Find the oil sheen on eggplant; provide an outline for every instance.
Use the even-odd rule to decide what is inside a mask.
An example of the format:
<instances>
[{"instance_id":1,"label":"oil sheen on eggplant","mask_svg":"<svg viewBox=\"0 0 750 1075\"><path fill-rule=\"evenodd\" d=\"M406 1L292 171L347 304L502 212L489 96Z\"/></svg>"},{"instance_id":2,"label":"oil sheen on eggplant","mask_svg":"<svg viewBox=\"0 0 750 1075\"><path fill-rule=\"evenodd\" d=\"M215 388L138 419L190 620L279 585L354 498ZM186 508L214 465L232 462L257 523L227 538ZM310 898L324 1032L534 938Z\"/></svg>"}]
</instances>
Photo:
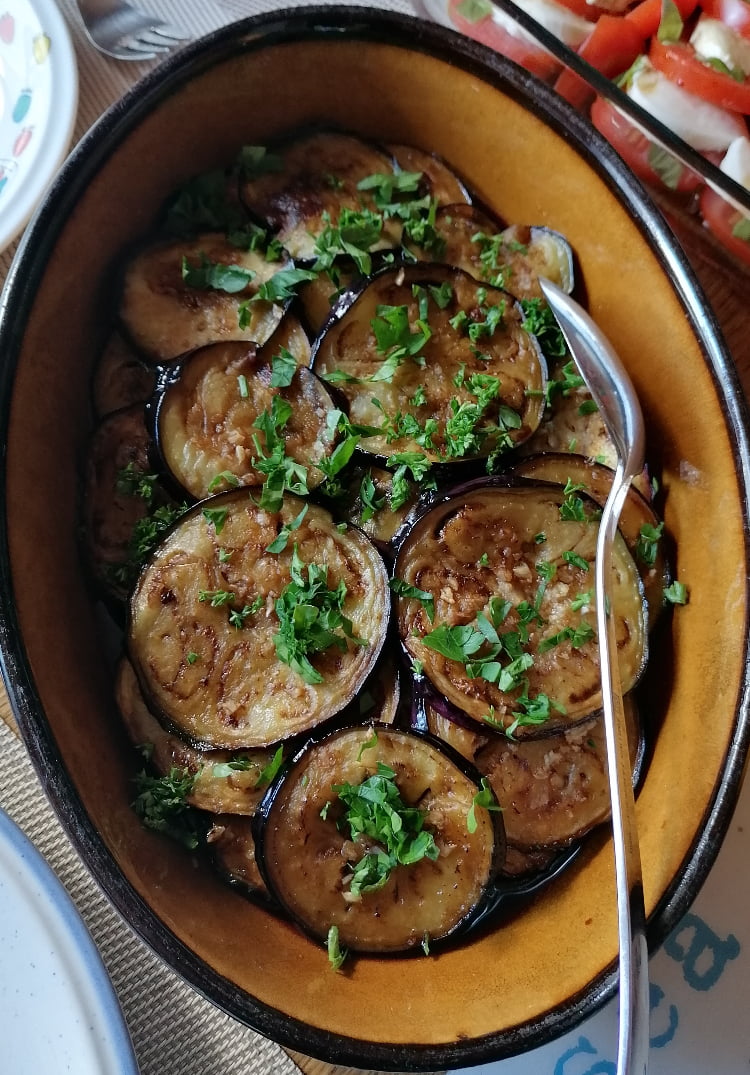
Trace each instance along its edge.
<instances>
[{"instance_id":1,"label":"oil sheen on eggplant","mask_svg":"<svg viewBox=\"0 0 750 1075\"><path fill-rule=\"evenodd\" d=\"M171 360L191 350L218 341L241 340L263 344L272 334L283 316L283 305L257 297L260 287L289 264L270 261L260 252L235 247L220 233L208 233L189 240L161 241L146 247L129 261L125 270L120 299L119 315L126 333L143 355L157 363ZM228 286L210 275L210 269L217 266L226 272L234 270L236 274ZM240 317L240 304L245 304L246 320Z\"/></svg>"},{"instance_id":2,"label":"oil sheen on eggplant","mask_svg":"<svg viewBox=\"0 0 750 1075\"><path fill-rule=\"evenodd\" d=\"M510 487L483 482L446 499L420 519L400 549L395 568L397 579L429 596L435 609L432 618L424 600L410 595L399 597L398 618L402 642L411 659L419 661L432 685L460 711L485 726L510 729L516 737L535 736L573 725L591 716L602 704L593 590L598 514L592 501L582 518L566 518L563 487L539 486ZM622 686L628 691L639 679L646 660L646 617L640 576L623 540L617 540L613 560L613 602ZM549 702L546 720L523 719L536 698Z\"/></svg>"},{"instance_id":3,"label":"oil sheen on eggplant","mask_svg":"<svg viewBox=\"0 0 750 1075\"><path fill-rule=\"evenodd\" d=\"M485 900L505 852L500 812L474 803L480 791L478 774L471 775L460 760L426 737L380 725L366 725L339 730L304 750L264 801L256 818L256 837L259 866L269 888L295 921L323 942L332 926L338 927L339 943L352 951L394 953L441 941L467 922ZM347 784L356 787L379 773L381 765L392 771L403 805L421 811L424 830L432 834L437 850L436 856L394 867L381 888L352 894L351 880L354 869L368 853L383 851L376 838L361 834L354 840L338 788Z\"/></svg>"},{"instance_id":4,"label":"oil sheen on eggplant","mask_svg":"<svg viewBox=\"0 0 750 1075\"><path fill-rule=\"evenodd\" d=\"M318 241L325 231L340 224L342 211L356 212L376 208L372 194L359 188L359 184L372 176L393 173L393 159L382 147L345 133L321 129L272 147L269 167L246 177L240 184L240 196L249 210L265 220L289 254L296 259L312 259L319 251ZM375 245L381 247L398 246L401 229L397 219L384 222L382 239Z\"/></svg>"},{"instance_id":5,"label":"oil sheen on eggplant","mask_svg":"<svg viewBox=\"0 0 750 1075\"><path fill-rule=\"evenodd\" d=\"M621 511L618 526L637 564L644 588L649 620L649 630L653 627L665 605L664 592L672 580L671 564L665 548L666 542L662 534L663 526L650 504L636 487L631 485ZM549 452L526 457L513 465L512 474L538 481L549 481L563 486L572 483L582 488L585 493L603 507L609 492L614 474L610 468L601 463L577 454ZM644 487L651 490L647 482Z\"/></svg>"},{"instance_id":6,"label":"oil sheen on eggplant","mask_svg":"<svg viewBox=\"0 0 750 1075\"><path fill-rule=\"evenodd\" d=\"M606 469L571 452L610 458L611 447L562 341L550 341L537 279L541 273L572 291L574 255L564 237L547 228L512 224L475 204L459 173L421 147L376 144L346 132L318 128L290 134L269 147L242 147L226 168L187 182L149 234L123 257L113 318L91 387L96 423L84 492L85 554L118 623L127 607L124 650L115 672L115 699L132 742L148 749L155 778L180 774L210 862L233 887L290 918L322 943L337 924L342 948L387 956L460 941L470 929L502 926L539 886L551 883L581 849L584 834L608 817L601 749L593 587L597 502L606 490ZM393 768L403 799L422 807L441 854L396 871L382 888L351 901L351 874L369 849L338 824L344 811L333 785L361 782L380 762ZM638 557L640 527L661 528L650 505L633 495L626 504L616 556L618 637L625 687L636 684L645 660L647 621L640 572L651 612L671 578L661 542L650 565ZM312 680L281 629L285 593L314 589L313 576L329 596L301 600L293 615L314 617L343 583L337 640L309 653ZM450 657L424 640L455 628L479 648ZM284 415L274 461L264 470L264 414ZM566 482L585 506L584 519L561 519ZM493 790L504 815L478 807ZM466 821L473 805L480 826L471 841ZM307 471L306 488L294 483L297 466ZM555 456L522 458L554 446Z\"/></svg>"},{"instance_id":7,"label":"oil sheen on eggplant","mask_svg":"<svg viewBox=\"0 0 750 1075\"><path fill-rule=\"evenodd\" d=\"M170 377L156 404L157 443L167 468L183 488L198 500L215 490L217 474L225 484L260 485L264 476L255 463L271 453L264 434L257 423L262 414L271 415L275 398L282 400L291 409L282 427L286 454L307 470L306 487L313 490L324 478L317 464L333 450L334 440L328 421L336 407L327 389L308 368L297 368L286 384L275 388L273 360L276 347L230 342L203 347L180 362L175 376Z\"/></svg>"},{"instance_id":8,"label":"oil sheen on eggplant","mask_svg":"<svg viewBox=\"0 0 750 1075\"><path fill-rule=\"evenodd\" d=\"M164 722L195 743L228 749L264 747L313 727L344 709L363 685L381 650L387 630L389 599L387 577L381 557L362 532L349 527L342 533L327 510L287 494L278 512L258 508L251 490L240 490L200 503L177 523L143 570L131 600L127 647L148 702ZM291 584L296 558L296 572L307 582L311 565L325 565L329 590L345 587L342 612L351 622L353 639L337 634L339 641L311 658L320 682L310 682L277 656L279 621L276 603ZM277 553L267 551L286 528L295 527L285 548Z\"/></svg>"},{"instance_id":9,"label":"oil sheen on eggplant","mask_svg":"<svg viewBox=\"0 0 750 1075\"><path fill-rule=\"evenodd\" d=\"M264 793L266 785L262 777L274 759L274 749L246 751L199 750L162 726L147 706L133 666L127 658L122 658L118 666L115 685L115 699L131 740L136 748L148 748L150 763L160 776L167 776L174 768L193 777L192 787L186 796L187 805L210 812L252 816Z\"/></svg>"},{"instance_id":10,"label":"oil sheen on eggplant","mask_svg":"<svg viewBox=\"0 0 750 1075\"><path fill-rule=\"evenodd\" d=\"M313 347L313 368L323 379L335 384L347 399L351 421L364 426L383 428L385 432L362 438L362 449L386 458L398 453L417 451L433 462L490 456L494 451L526 440L538 426L543 411L546 367L535 339L523 327L524 315L504 291L483 285L461 270L446 266L425 264L387 269L375 275L339 317L335 318ZM409 342L390 346L387 319L400 315L409 324ZM463 419L471 415L471 427Z\"/></svg>"},{"instance_id":11,"label":"oil sheen on eggplant","mask_svg":"<svg viewBox=\"0 0 750 1075\"><path fill-rule=\"evenodd\" d=\"M462 269L480 281L502 288L517 298L540 298L542 293L538 283L539 276L547 277L568 293L572 291L574 282L573 259L569 243L558 233L546 228L514 225L502 229L496 220L478 207L459 203L454 205L442 205L435 215L435 231L442 241L442 251L438 260ZM415 257L425 261L426 255L417 244L409 247Z\"/></svg>"}]
</instances>

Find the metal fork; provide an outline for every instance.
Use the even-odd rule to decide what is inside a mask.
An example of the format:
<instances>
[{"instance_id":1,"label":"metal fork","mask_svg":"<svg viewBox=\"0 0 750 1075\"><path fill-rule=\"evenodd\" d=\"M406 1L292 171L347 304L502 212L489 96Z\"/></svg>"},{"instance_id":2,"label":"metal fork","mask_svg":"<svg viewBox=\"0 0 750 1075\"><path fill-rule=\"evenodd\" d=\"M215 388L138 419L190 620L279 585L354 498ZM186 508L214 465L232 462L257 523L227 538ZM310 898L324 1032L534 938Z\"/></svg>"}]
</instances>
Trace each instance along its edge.
<instances>
[{"instance_id":1,"label":"metal fork","mask_svg":"<svg viewBox=\"0 0 750 1075\"><path fill-rule=\"evenodd\" d=\"M645 440L644 422L640 404L628 374L608 340L583 308L548 280L539 279L542 291L559 325L578 368L596 404L617 452L617 467L599 525L595 582L604 721L606 735L616 873L619 949L619 1027L617 1075L645 1075L648 1067L649 1039L649 982L645 907L630 758L626 732L613 617L610 612L612 552L619 516L632 479L640 473L644 465Z\"/></svg>"},{"instance_id":2,"label":"metal fork","mask_svg":"<svg viewBox=\"0 0 750 1075\"><path fill-rule=\"evenodd\" d=\"M86 33L95 48L113 58L121 60L138 61L152 59L169 52L180 42L189 40L190 36L179 27L133 6L123 0L76 0Z\"/></svg>"}]
</instances>

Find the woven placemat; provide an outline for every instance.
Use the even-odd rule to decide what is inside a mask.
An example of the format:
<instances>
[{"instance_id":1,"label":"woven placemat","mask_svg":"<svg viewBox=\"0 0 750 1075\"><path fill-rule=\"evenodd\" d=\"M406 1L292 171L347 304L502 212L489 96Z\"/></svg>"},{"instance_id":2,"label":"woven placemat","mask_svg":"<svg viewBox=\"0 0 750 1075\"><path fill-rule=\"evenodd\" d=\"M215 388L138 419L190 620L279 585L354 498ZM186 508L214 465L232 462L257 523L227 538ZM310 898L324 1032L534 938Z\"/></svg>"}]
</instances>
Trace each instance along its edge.
<instances>
[{"instance_id":1,"label":"woven placemat","mask_svg":"<svg viewBox=\"0 0 750 1075\"><path fill-rule=\"evenodd\" d=\"M108 901L68 839L44 793L24 746L14 733L0 719L0 805L41 852L69 892L99 950L115 988L131 1035L142 1075L293 1075L300 1070L281 1048L224 1014L194 991L143 944Z\"/></svg>"}]
</instances>

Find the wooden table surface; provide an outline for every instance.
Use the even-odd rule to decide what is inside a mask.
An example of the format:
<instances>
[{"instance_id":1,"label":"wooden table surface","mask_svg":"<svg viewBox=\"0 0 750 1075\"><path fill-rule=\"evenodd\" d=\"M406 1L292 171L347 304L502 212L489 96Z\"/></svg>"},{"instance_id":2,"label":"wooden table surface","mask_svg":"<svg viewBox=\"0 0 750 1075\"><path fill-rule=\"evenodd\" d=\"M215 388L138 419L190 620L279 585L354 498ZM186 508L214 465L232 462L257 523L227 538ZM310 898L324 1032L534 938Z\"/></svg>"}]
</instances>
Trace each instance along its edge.
<instances>
[{"instance_id":1,"label":"wooden table surface","mask_svg":"<svg viewBox=\"0 0 750 1075\"><path fill-rule=\"evenodd\" d=\"M750 270L744 274L725 261L721 254L704 241L697 224L683 217L670 220L683 244L717 317L740 378L745 395L750 399ZM337 1066L292 1053L293 1058L307 1075L380 1075L375 1072L363 1072L359 1069ZM0 684L0 716L13 726L11 711L6 692Z\"/></svg>"}]
</instances>

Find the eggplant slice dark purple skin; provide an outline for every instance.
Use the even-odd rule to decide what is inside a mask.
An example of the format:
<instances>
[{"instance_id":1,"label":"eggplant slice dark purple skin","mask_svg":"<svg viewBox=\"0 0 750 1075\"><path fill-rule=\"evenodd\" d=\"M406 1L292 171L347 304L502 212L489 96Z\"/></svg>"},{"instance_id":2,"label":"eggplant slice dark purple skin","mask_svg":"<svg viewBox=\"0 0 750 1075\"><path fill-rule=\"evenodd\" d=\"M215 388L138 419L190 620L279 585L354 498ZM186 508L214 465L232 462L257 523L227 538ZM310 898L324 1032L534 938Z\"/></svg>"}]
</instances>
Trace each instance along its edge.
<instances>
[{"instance_id":1,"label":"eggplant slice dark purple skin","mask_svg":"<svg viewBox=\"0 0 750 1075\"><path fill-rule=\"evenodd\" d=\"M610 817L610 793L607 772L607 753L603 718L599 716L565 732L540 739L518 741L495 735L472 758L477 768L488 780L502 809L508 844L522 851L558 850L580 839ZM636 705L631 694L626 698L625 711L632 768L635 784L643 755L643 736Z\"/></svg>"},{"instance_id":2,"label":"eggplant slice dark purple skin","mask_svg":"<svg viewBox=\"0 0 750 1075\"><path fill-rule=\"evenodd\" d=\"M152 363L159 364L211 343L234 340L263 344L269 339L281 321L286 303L269 301L257 297L261 285L267 283L278 272L291 266L289 261L269 261L262 252L237 248L221 233L207 233L193 238L161 241L145 246L131 256L124 269L118 311L124 332L141 354Z\"/></svg>"},{"instance_id":3,"label":"eggplant slice dark purple skin","mask_svg":"<svg viewBox=\"0 0 750 1075\"><path fill-rule=\"evenodd\" d=\"M94 431L89 446L83 492L83 540L84 558L96 586L113 610L126 600L140 567L134 548L135 544L143 544L138 534L161 526L161 522L151 523L154 518L163 522L181 509L152 471L149 456L151 443L143 405L135 404L104 417Z\"/></svg>"},{"instance_id":4,"label":"eggplant slice dark purple skin","mask_svg":"<svg viewBox=\"0 0 750 1075\"><path fill-rule=\"evenodd\" d=\"M327 382L335 384L347 400L351 422L384 431L364 438L359 447L387 463L396 453L416 453L431 463L483 458L526 440L537 427L543 414L546 366L535 338L521 327L525 316L505 292L479 284L472 276L451 267L426 263L385 269L372 277L331 322L313 346L312 368ZM408 322L410 333L391 346L387 323L391 310ZM398 354L402 344L415 350L411 355ZM414 342L421 334L425 342L418 348Z\"/></svg>"},{"instance_id":5,"label":"eggplant slice dark purple skin","mask_svg":"<svg viewBox=\"0 0 750 1075\"><path fill-rule=\"evenodd\" d=\"M199 750L165 728L156 718L147 705L131 662L124 656L118 664L115 685L115 698L129 736L135 748L146 748L149 764L159 776L168 776L173 768L193 776L193 784L185 799L187 805L212 813L251 816L255 811L265 791L267 781L263 782L263 774L272 765L276 751L275 746L251 751Z\"/></svg>"},{"instance_id":6,"label":"eggplant slice dark purple skin","mask_svg":"<svg viewBox=\"0 0 750 1075\"><path fill-rule=\"evenodd\" d=\"M666 538L662 536L655 540L644 540L643 530L661 533L662 522L651 506L637 489L631 485L620 515L618 526L634 558L643 582L645 596L648 608L649 630L653 628L665 606L664 591L672 582L672 571L666 549ZM509 469L511 474L537 482L548 481L564 486L568 482L582 486L585 493L603 507L606 501L614 474L611 468L592 459L569 453L543 453L514 462Z\"/></svg>"},{"instance_id":7,"label":"eggplant slice dark purple skin","mask_svg":"<svg viewBox=\"0 0 750 1075\"><path fill-rule=\"evenodd\" d=\"M535 737L571 727L591 717L602 705L593 595L598 507L590 500L582 518L560 518L567 502L561 486L510 486L497 482L470 482L424 514L401 546L395 564L395 577L425 596L400 595L398 602L398 625L407 658L419 661L427 679L449 704L482 727L510 729L517 738ZM647 647L646 609L640 576L622 538L616 542L613 598L622 683L626 691L636 684L645 666ZM538 708L546 700L548 704L545 719Z\"/></svg>"},{"instance_id":8,"label":"eggplant slice dark purple skin","mask_svg":"<svg viewBox=\"0 0 750 1075\"><path fill-rule=\"evenodd\" d=\"M144 404L150 399L156 386L157 373L152 367L145 363L134 349L118 331L113 331L103 348L94 373L92 389L92 401L95 416L100 420L108 415L137 403Z\"/></svg>"},{"instance_id":9,"label":"eggplant slice dark purple skin","mask_svg":"<svg viewBox=\"0 0 750 1075\"><path fill-rule=\"evenodd\" d=\"M420 173L429 197L440 206L461 203L471 204L471 196L462 181L450 167L439 157L416 147L397 144L389 144L385 147L392 155L400 172Z\"/></svg>"},{"instance_id":10,"label":"eggplant slice dark purple skin","mask_svg":"<svg viewBox=\"0 0 750 1075\"><path fill-rule=\"evenodd\" d=\"M502 288L518 299L541 298L542 293L537 281L540 276L547 277L569 294L574 288L574 262L571 247L562 235L545 227L513 225L505 228L497 219L477 206L460 204L440 206L435 216L435 231L443 243L439 257L433 245L429 255L416 244L407 242L407 249L418 259L440 261L461 269L483 283Z\"/></svg>"},{"instance_id":11,"label":"eggplant slice dark purple skin","mask_svg":"<svg viewBox=\"0 0 750 1075\"><path fill-rule=\"evenodd\" d=\"M189 496L198 500L229 486L261 485L266 477L256 464L272 453L257 422L264 414L270 418L276 396L292 409L278 433L285 441L285 453L307 471L306 486L311 491L325 479L317 464L332 454L337 436L328 426L337 409L328 389L308 368L299 366L283 386L273 386L275 346L248 344L235 341L210 345L195 351L175 364L174 371L164 378L153 402L155 442L163 467Z\"/></svg>"},{"instance_id":12,"label":"eggplant slice dark purple skin","mask_svg":"<svg viewBox=\"0 0 750 1075\"><path fill-rule=\"evenodd\" d=\"M344 132L329 130L317 130L268 147L269 158L274 164L240 180L240 197L249 211L263 219L290 255L297 260L310 260L316 256L318 239L328 229L337 227L342 210L377 210L372 193L359 189L358 184L372 176L395 174L394 160L383 147ZM384 222L382 238L374 247L395 247L400 243L401 226L397 218Z\"/></svg>"},{"instance_id":13,"label":"eggplant slice dark purple skin","mask_svg":"<svg viewBox=\"0 0 750 1075\"><path fill-rule=\"evenodd\" d=\"M494 892L494 881L504 858L505 844L500 811L480 805L481 777L459 756L431 737L373 724L340 729L306 747L272 785L257 812L254 826L259 867L268 887L293 920L323 944L334 925L342 948L358 952L394 954L439 944L470 924ZM424 829L432 833L439 855L395 867L381 888L354 897L350 889L351 875L356 864L379 846L374 838L353 839L336 786L351 784L356 787L377 773L380 764L389 766L404 805L422 811ZM470 814L477 824L473 833Z\"/></svg>"},{"instance_id":14,"label":"eggplant slice dark purple skin","mask_svg":"<svg viewBox=\"0 0 750 1075\"><path fill-rule=\"evenodd\" d=\"M195 506L173 527L145 565L131 599L126 645L149 706L162 721L195 744L226 749L265 747L310 729L336 715L353 699L375 664L386 637L390 596L384 563L370 540L354 527L342 532L327 510L287 494L278 513L258 507L259 488L221 494ZM297 553L296 571L309 583L309 565L325 564L328 589L335 592L342 582L345 588L340 611L352 623L348 634L333 631L339 641L311 657L319 682L313 682L276 656L280 622L274 604L289 585ZM268 552L268 547L286 537L285 547L280 552Z\"/></svg>"}]
</instances>

